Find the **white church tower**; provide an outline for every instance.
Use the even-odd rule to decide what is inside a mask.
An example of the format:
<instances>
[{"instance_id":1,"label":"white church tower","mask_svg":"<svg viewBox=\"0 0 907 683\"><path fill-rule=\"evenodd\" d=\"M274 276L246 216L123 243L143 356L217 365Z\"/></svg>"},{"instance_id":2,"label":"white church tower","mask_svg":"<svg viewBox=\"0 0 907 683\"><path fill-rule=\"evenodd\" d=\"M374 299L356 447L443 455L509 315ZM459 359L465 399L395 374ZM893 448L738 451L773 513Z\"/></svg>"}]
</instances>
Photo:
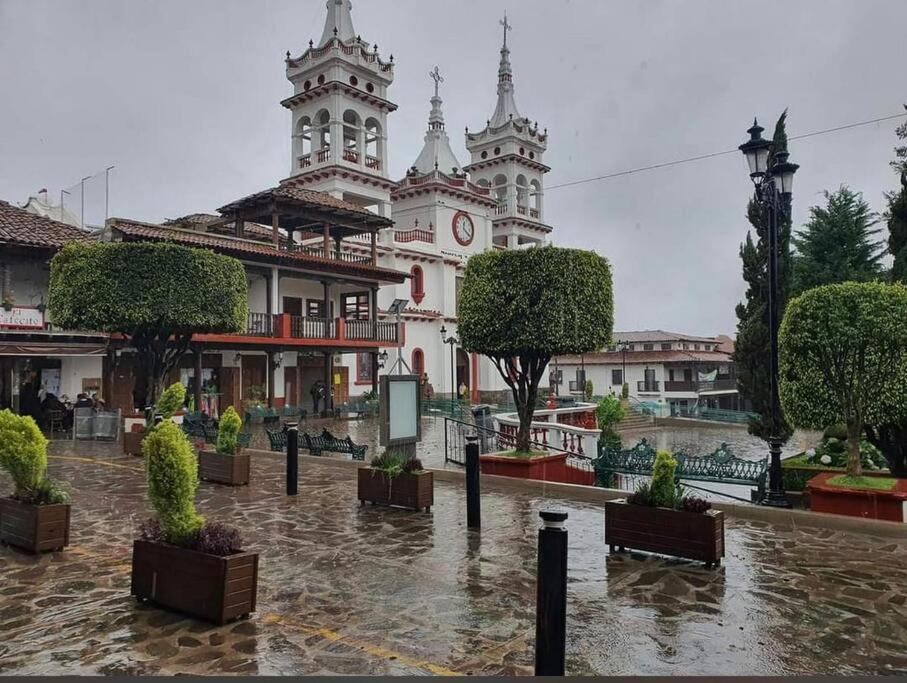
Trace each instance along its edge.
<instances>
[{"instance_id":1,"label":"white church tower","mask_svg":"<svg viewBox=\"0 0 907 683\"><path fill-rule=\"evenodd\" d=\"M286 74L294 89L294 94L280 103L292 112L292 147L290 177L300 184L376 211L380 215L390 217L390 192L394 185L388 175L387 150L387 115L397 109L396 105L388 100L388 89L393 80L393 55L386 62L380 58L377 45L371 46L355 32L352 21L350 0L327 0L327 14L322 35L317 44L310 40L308 49L295 59L287 53Z\"/></svg>"},{"instance_id":2,"label":"white church tower","mask_svg":"<svg viewBox=\"0 0 907 683\"><path fill-rule=\"evenodd\" d=\"M497 201L493 219L493 239L496 246L511 248L545 243L552 228L544 223L544 175L551 169L542 162L547 145L547 129L540 133L537 124L520 114L514 98L513 75L506 33L512 29L505 16L502 22L504 37L498 73L497 100L495 111L482 130L475 133L466 132L466 146L471 155L471 163L464 168L478 186L489 187Z\"/></svg>"}]
</instances>

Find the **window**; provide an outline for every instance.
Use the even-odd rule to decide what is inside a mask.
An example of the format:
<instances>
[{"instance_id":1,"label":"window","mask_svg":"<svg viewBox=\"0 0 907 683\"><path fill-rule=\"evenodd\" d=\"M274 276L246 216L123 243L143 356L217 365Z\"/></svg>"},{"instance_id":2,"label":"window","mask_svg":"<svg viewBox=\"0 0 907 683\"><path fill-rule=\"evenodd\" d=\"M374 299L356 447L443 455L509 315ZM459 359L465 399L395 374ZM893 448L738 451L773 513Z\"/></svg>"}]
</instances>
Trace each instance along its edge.
<instances>
[{"instance_id":1,"label":"window","mask_svg":"<svg viewBox=\"0 0 907 683\"><path fill-rule=\"evenodd\" d=\"M631 351L635 351L635 344L631 344L628 346L628 350Z\"/></svg>"},{"instance_id":2,"label":"window","mask_svg":"<svg viewBox=\"0 0 907 683\"><path fill-rule=\"evenodd\" d=\"M650 343L647 343L643 344L643 350L646 351L650 351L654 350L654 344Z\"/></svg>"},{"instance_id":3,"label":"window","mask_svg":"<svg viewBox=\"0 0 907 683\"><path fill-rule=\"evenodd\" d=\"M621 369L612 369L611 374L611 385L623 385L622 371Z\"/></svg>"},{"instance_id":4,"label":"window","mask_svg":"<svg viewBox=\"0 0 907 683\"><path fill-rule=\"evenodd\" d=\"M415 348L412 353L411 369L413 374L420 376L424 373L424 354L421 348Z\"/></svg>"},{"instance_id":5,"label":"window","mask_svg":"<svg viewBox=\"0 0 907 683\"><path fill-rule=\"evenodd\" d=\"M369 296L368 292L344 294L342 297L342 317L345 319L352 319L367 320L369 317Z\"/></svg>"},{"instance_id":6,"label":"window","mask_svg":"<svg viewBox=\"0 0 907 683\"><path fill-rule=\"evenodd\" d=\"M293 297L283 296L283 313L289 314L295 316L302 316L302 299L297 297Z\"/></svg>"},{"instance_id":7,"label":"window","mask_svg":"<svg viewBox=\"0 0 907 683\"><path fill-rule=\"evenodd\" d=\"M371 383L372 379L372 356L371 352L358 352L356 355L357 360L356 381L357 384Z\"/></svg>"},{"instance_id":8,"label":"window","mask_svg":"<svg viewBox=\"0 0 907 683\"><path fill-rule=\"evenodd\" d=\"M662 343L660 348L662 349L660 350L671 350L672 348L672 344L670 343Z\"/></svg>"},{"instance_id":9,"label":"window","mask_svg":"<svg viewBox=\"0 0 907 683\"><path fill-rule=\"evenodd\" d=\"M316 299L308 299L306 302L306 317L315 318L325 318L324 300Z\"/></svg>"},{"instance_id":10,"label":"window","mask_svg":"<svg viewBox=\"0 0 907 683\"><path fill-rule=\"evenodd\" d=\"M689 345L687 343L683 343L682 345L682 349L684 350L688 350L689 349Z\"/></svg>"},{"instance_id":11,"label":"window","mask_svg":"<svg viewBox=\"0 0 907 683\"><path fill-rule=\"evenodd\" d=\"M695 343L694 346L694 350L700 350L700 345L699 343Z\"/></svg>"},{"instance_id":12,"label":"window","mask_svg":"<svg viewBox=\"0 0 907 683\"><path fill-rule=\"evenodd\" d=\"M460 297L463 281L464 278L460 276L457 276L455 282L455 309L458 314L459 307Z\"/></svg>"},{"instance_id":13,"label":"window","mask_svg":"<svg viewBox=\"0 0 907 683\"><path fill-rule=\"evenodd\" d=\"M705 345L704 346L704 350L707 351L711 351L711 345L707 344Z\"/></svg>"},{"instance_id":14,"label":"window","mask_svg":"<svg viewBox=\"0 0 907 683\"><path fill-rule=\"evenodd\" d=\"M673 382L675 381L674 369L669 369L668 372L668 381Z\"/></svg>"},{"instance_id":15,"label":"window","mask_svg":"<svg viewBox=\"0 0 907 683\"><path fill-rule=\"evenodd\" d=\"M411 297L416 304L420 304L425 296L424 285L424 276L422 268L418 265L414 265L411 270Z\"/></svg>"}]
</instances>

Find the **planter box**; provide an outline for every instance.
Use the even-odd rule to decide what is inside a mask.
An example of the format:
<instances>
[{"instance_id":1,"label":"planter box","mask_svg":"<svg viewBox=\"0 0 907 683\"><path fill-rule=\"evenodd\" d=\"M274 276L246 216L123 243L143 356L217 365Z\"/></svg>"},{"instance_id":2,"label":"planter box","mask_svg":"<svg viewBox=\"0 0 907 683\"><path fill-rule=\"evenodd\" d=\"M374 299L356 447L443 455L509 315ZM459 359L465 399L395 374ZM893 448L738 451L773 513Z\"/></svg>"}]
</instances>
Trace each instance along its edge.
<instances>
[{"instance_id":1,"label":"planter box","mask_svg":"<svg viewBox=\"0 0 907 683\"><path fill-rule=\"evenodd\" d=\"M709 567L719 564L724 554L724 516L721 511L711 510L704 513L697 513L631 504L623 500L605 502L605 540L613 553L615 546L621 550L628 548L702 561Z\"/></svg>"},{"instance_id":2,"label":"planter box","mask_svg":"<svg viewBox=\"0 0 907 683\"><path fill-rule=\"evenodd\" d=\"M11 498L2 498L0 502L0 541L34 553L59 550L69 544L70 504L41 505L41 506L22 503Z\"/></svg>"},{"instance_id":3,"label":"planter box","mask_svg":"<svg viewBox=\"0 0 907 683\"><path fill-rule=\"evenodd\" d=\"M480 455L480 468L482 474L496 475L528 479L558 482L568 482L566 461L567 453L536 456L523 458L495 454Z\"/></svg>"},{"instance_id":4,"label":"planter box","mask_svg":"<svg viewBox=\"0 0 907 683\"><path fill-rule=\"evenodd\" d=\"M395 506L419 510L429 511L433 504L433 472L423 472L419 474L402 474L390 480L384 472L367 467L358 469L358 497L363 505L367 502L383 505Z\"/></svg>"},{"instance_id":5,"label":"planter box","mask_svg":"<svg viewBox=\"0 0 907 683\"><path fill-rule=\"evenodd\" d=\"M161 543L135 540L133 549L131 593L141 600L149 600L161 606L219 624L248 615L255 611L256 605L259 554L251 552L243 552L228 556L216 556Z\"/></svg>"},{"instance_id":6,"label":"planter box","mask_svg":"<svg viewBox=\"0 0 907 683\"><path fill-rule=\"evenodd\" d=\"M237 449L236 455L228 455L222 454L215 451L200 450L198 454L199 472L200 479L233 486L248 485L250 478L250 456L242 451L242 449Z\"/></svg>"},{"instance_id":7,"label":"planter box","mask_svg":"<svg viewBox=\"0 0 907 683\"><path fill-rule=\"evenodd\" d=\"M835 487L827 485L828 479L839 476L839 472L824 472L810 479L807 484L810 500L810 507L812 511L899 522L907 522L907 479L899 479L893 489L889 491Z\"/></svg>"},{"instance_id":8,"label":"planter box","mask_svg":"<svg viewBox=\"0 0 907 683\"><path fill-rule=\"evenodd\" d=\"M145 436L144 430L140 431L131 431L123 433L123 450L126 455L142 456L142 441Z\"/></svg>"}]
</instances>

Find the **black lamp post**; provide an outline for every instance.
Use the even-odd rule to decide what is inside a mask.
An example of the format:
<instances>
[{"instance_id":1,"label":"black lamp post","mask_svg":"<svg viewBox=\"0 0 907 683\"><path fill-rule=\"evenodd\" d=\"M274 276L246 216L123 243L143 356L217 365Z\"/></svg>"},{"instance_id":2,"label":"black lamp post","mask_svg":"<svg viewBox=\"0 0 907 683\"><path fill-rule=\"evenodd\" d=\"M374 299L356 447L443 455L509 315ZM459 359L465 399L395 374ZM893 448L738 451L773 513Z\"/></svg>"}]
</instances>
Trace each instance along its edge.
<instances>
[{"instance_id":1,"label":"black lamp post","mask_svg":"<svg viewBox=\"0 0 907 683\"><path fill-rule=\"evenodd\" d=\"M623 390L623 384L628 384L626 376L626 355L629 347L629 343L625 341L619 341L618 344L622 357L622 364L621 387L621 397Z\"/></svg>"},{"instance_id":2,"label":"black lamp post","mask_svg":"<svg viewBox=\"0 0 907 683\"><path fill-rule=\"evenodd\" d=\"M457 389L455 381L455 347L460 343L456 336L452 334L448 337L446 327L442 325L440 332L442 343L448 344L450 347L451 365L451 375L452 401L455 401L457 397Z\"/></svg>"},{"instance_id":3,"label":"black lamp post","mask_svg":"<svg viewBox=\"0 0 907 683\"><path fill-rule=\"evenodd\" d=\"M791 209L792 179L799 166L789 162L786 148L775 151L770 157L772 143L760 137L763 130L754 118L754 125L747 131L751 138L739 147L747 159L751 178L755 187L755 199L761 214L769 219L768 305L770 340L770 399L771 419L769 485L761 504L775 507L792 507L784 492L781 464L780 411L778 387L779 381L778 356L778 305L779 293L778 258L779 244L778 235L780 218L789 218Z\"/></svg>"}]
</instances>

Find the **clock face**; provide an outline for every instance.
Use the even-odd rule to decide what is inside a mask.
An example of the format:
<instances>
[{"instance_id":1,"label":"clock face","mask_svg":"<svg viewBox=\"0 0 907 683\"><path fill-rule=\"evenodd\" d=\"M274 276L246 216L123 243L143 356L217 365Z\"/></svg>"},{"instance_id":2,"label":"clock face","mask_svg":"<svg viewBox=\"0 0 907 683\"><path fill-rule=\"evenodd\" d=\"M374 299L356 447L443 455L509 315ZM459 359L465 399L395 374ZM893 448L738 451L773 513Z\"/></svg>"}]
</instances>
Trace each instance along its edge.
<instances>
[{"instance_id":1,"label":"clock face","mask_svg":"<svg viewBox=\"0 0 907 683\"><path fill-rule=\"evenodd\" d=\"M464 246L468 246L473 240L475 232L473 222L467 213L462 212L458 212L454 217L452 222L453 234L458 243Z\"/></svg>"}]
</instances>

